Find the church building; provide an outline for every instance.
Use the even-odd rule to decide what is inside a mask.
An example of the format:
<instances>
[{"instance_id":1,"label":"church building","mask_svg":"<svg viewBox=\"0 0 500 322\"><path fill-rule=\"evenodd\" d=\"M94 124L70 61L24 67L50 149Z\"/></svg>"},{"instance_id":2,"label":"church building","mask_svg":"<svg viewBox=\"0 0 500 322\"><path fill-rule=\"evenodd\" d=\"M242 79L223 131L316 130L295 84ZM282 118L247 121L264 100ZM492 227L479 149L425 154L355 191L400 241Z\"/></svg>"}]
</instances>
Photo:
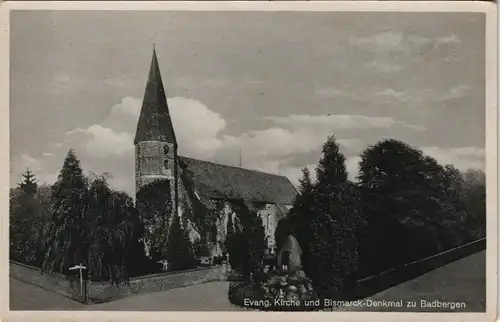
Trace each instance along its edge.
<instances>
[{"instance_id":1,"label":"church building","mask_svg":"<svg viewBox=\"0 0 500 322\"><path fill-rule=\"evenodd\" d=\"M258 213L262 219L269 250L273 250L275 246L274 234L278 221L288 213L298 193L296 189L286 177L192 158L178 155L178 146L159 67L156 52L154 49L140 115L138 122L134 143L135 147L135 171L136 193L144 186L157 180L168 180L173 212L182 217L187 213L202 216L216 208L223 213L218 220L216 236L210 246L211 256L221 255L221 243L225 240L227 216L235 216L230 203L236 200L243 202ZM192 223L188 225L192 239L201 236L199 229Z\"/></svg>"}]
</instances>

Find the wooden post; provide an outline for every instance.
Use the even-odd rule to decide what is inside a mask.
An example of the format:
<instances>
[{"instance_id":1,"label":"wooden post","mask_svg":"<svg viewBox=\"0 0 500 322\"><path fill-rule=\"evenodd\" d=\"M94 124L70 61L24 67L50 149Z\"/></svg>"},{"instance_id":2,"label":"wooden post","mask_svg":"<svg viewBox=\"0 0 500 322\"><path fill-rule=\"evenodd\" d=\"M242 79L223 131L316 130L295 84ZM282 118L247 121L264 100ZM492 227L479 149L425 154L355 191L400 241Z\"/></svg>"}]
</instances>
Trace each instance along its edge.
<instances>
[{"instance_id":1,"label":"wooden post","mask_svg":"<svg viewBox=\"0 0 500 322\"><path fill-rule=\"evenodd\" d=\"M81 265L81 263L78 265L74 266L68 269L70 270L74 270L78 269L79 270L80 280L80 295L84 296L83 295L83 277L82 270L86 269L86 267Z\"/></svg>"}]
</instances>

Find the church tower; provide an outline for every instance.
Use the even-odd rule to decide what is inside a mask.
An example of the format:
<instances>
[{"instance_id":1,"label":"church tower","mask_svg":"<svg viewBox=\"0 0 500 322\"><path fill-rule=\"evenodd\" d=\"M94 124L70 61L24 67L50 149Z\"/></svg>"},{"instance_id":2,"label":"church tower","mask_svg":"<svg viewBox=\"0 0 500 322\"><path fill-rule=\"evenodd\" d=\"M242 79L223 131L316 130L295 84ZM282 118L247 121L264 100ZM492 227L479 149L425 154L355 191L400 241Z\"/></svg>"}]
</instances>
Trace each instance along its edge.
<instances>
[{"instance_id":1,"label":"church tower","mask_svg":"<svg viewBox=\"0 0 500 322\"><path fill-rule=\"evenodd\" d=\"M153 53L141 111L134 140L135 150L135 166L136 194L144 186L156 180L168 180L170 183L170 191L172 199L172 210L177 211L178 196L177 151L177 143L170 115L155 49L153 49Z\"/></svg>"}]
</instances>

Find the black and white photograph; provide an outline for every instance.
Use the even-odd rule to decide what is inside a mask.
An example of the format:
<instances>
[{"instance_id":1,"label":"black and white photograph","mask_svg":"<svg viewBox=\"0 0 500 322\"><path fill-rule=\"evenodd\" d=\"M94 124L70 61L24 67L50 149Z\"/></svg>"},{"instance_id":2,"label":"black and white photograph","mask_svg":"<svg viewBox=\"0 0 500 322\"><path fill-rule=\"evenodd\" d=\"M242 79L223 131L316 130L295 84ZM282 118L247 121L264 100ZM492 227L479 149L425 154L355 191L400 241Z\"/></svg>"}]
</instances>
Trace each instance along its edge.
<instances>
[{"instance_id":1,"label":"black and white photograph","mask_svg":"<svg viewBox=\"0 0 500 322\"><path fill-rule=\"evenodd\" d=\"M314 7L314 1L287 9L286 2L248 6L224 4L201 10L170 6L135 10L131 3L123 10L103 9L89 1L84 9L58 8L32 11L27 4L9 10L8 143L8 218L8 291L9 311L246 312L319 312L480 313L477 318L496 318L497 217L497 119L496 92L496 69L488 73L489 55L492 12L496 16L495 4L462 3L461 10L393 10L361 10L362 2L337 11L334 5Z\"/></svg>"}]
</instances>

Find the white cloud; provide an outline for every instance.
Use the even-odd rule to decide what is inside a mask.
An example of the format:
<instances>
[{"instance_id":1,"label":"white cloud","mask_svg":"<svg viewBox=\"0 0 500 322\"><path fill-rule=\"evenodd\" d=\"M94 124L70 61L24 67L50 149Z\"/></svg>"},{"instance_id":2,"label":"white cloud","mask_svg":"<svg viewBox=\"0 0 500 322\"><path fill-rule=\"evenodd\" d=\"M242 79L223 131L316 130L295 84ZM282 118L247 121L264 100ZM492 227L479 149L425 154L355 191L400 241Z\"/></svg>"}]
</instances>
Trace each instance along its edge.
<instances>
[{"instance_id":1,"label":"white cloud","mask_svg":"<svg viewBox=\"0 0 500 322\"><path fill-rule=\"evenodd\" d=\"M456 44L461 43L461 41L459 37L454 34L451 35L440 37L436 40L436 44L440 45L443 44L449 44L453 43Z\"/></svg>"},{"instance_id":2,"label":"white cloud","mask_svg":"<svg viewBox=\"0 0 500 322\"><path fill-rule=\"evenodd\" d=\"M315 88L314 93L317 97L324 98L347 98L355 100L358 100L362 98L358 96L345 90L341 90L337 88Z\"/></svg>"},{"instance_id":3,"label":"white cloud","mask_svg":"<svg viewBox=\"0 0 500 322\"><path fill-rule=\"evenodd\" d=\"M270 120L279 125L290 128L296 131L301 131L308 130L332 134L340 129L358 129L362 130L375 129L389 129L396 126L405 127L420 131L425 131L425 128L420 126L410 124L387 117L372 117L364 115L334 114L330 114L326 115L292 115L285 117L267 117L266 119Z\"/></svg>"},{"instance_id":4,"label":"white cloud","mask_svg":"<svg viewBox=\"0 0 500 322\"><path fill-rule=\"evenodd\" d=\"M376 92L375 95L376 96L390 97L392 98L403 99L406 95L407 97L407 93L403 92L397 91L391 88L387 88L387 89L380 91Z\"/></svg>"},{"instance_id":5,"label":"white cloud","mask_svg":"<svg viewBox=\"0 0 500 322\"><path fill-rule=\"evenodd\" d=\"M458 169L464 171L470 169L478 169L484 171L485 167L485 149L476 147L445 148L431 146L421 147L421 150L426 154L436 159L440 164L445 165L450 164L454 165Z\"/></svg>"},{"instance_id":6,"label":"white cloud","mask_svg":"<svg viewBox=\"0 0 500 322\"><path fill-rule=\"evenodd\" d=\"M96 124L91 126L86 129L82 129L78 128L67 132L66 137L70 142L74 142L73 138L83 135L88 137L86 144L85 143L86 152L93 156L98 157L105 158L109 156L120 156L125 154L125 153L133 151L133 138L132 134L124 132L116 132L113 130Z\"/></svg>"},{"instance_id":7,"label":"white cloud","mask_svg":"<svg viewBox=\"0 0 500 322\"><path fill-rule=\"evenodd\" d=\"M180 152L202 158L212 156L215 150L219 149L223 144L221 133L226 129L227 121L219 114L211 110L202 103L196 100L180 97L175 97L168 100L171 116L179 146Z\"/></svg>"},{"instance_id":8,"label":"white cloud","mask_svg":"<svg viewBox=\"0 0 500 322\"><path fill-rule=\"evenodd\" d=\"M316 164L310 164L300 167L286 167L280 168L279 174L288 177L291 182L294 186L298 187L299 185L299 179L302 178L302 170L305 166L309 169L311 177L311 180L314 182L316 178L315 172L316 166Z\"/></svg>"},{"instance_id":9,"label":"white cloud","mask_svg":"<svg viewBox=\"0 0 500 322\"><path fill-rule=\"evenodd\" d=\"M42 164L39 160L34 158L28 154L27 153L23 153L20 158L19 163L17 162L14 163L17 167L23 170L27 168L31 169L33 171L37 171L41 169L42 169Z\"/></svg>"},{"instance_id":10,"label":"white cloud","mask_svg":"<svg viewBox=\"0 0 500 322\"><path fill-rule=\"evenodd\" d=\"M466 96L470 89L470 87L462 84L463 85L458 85L451 88L446 92L442 94L438 95L433 99L436 101L444 101L456 99Z\"/></svg>"},{"instance_id":11,"label":"white cloud","mask_svg":"<svg viewBox=\"0 0 500 322\"><path fill-rule=\"evenodd\" d=\"M133 117L135 121L137 119L140 113L141 105L141 100L131 97L125 97L123 98L122 98L121 102L117 104L112 107L111 114L110 118L113 118L113 116L119 116L124 115Z\"/></svg>"},{"instance_id":12,"label":"white cloud","mask_svg":"<svg viewBox=\"0 0 500 322\"><path fill-rule=\"evenodd\" d=\"M398 32L387 31L366 37L350 37L350 43L351 45L367 47L371 48L377 51L406 51L415 49L432 42L431 38L414 35L408 35Z\"/></svg>"},{"instance_id":13,"label":"white cloud","mask_svg":"<svg viewBox=\"0 0 500 322\"><path fill-rule=\"evenodd\" d=\"M379 72L386 73L390 73L397 72L402 70L402 66L392 63L387 63L380 61L373 61L371 62L366 64L369 68Z\"/></svg>"},{"instance_id":14,"label":"white cloud","mask_svg":"<svg viewBox=\"0 0 500 322\"><path fill-rule=\"evenodd\" d=\"M376 46L386 48L391 48L396 49L400 48L403 42L403 36L401 33L391 32L384 32L373 36L367 37L350 37L350 45L361 45L361 46L365 45Z\"/></svg>"},{"instance_id":15,"label":"white cloud","mask_svg":"<svg viewBox=\"0 0 500 322\"><path fill-rule=\"evenodd\" d=\"M21 154L23 155L13 159L11 163L11 167L10 186L16 186L22 179L22 174L25 170L29 168L34 174L36 179L39 184L52 183L56 180L59 173L55 171L51 171L47 166L43 159L37 159L26 153Z\"/></svg>"},{"instance_id":16,"label":"white cloud","mask_svg":"<svg viewBox=\"0 0 500 322\"><path fill-rule=\"evenodd\" d=\"M346 158L346 169L348 173L348 178L353 181L355 181L359 173L359 162L361 161L361 157L359 156L351 156Z\"/></svg>"},{"instance_id":17,"label":"white cloud","mask_svg":"<svg viewBox=\"0 0 500 322\"><path fill-rule=\"evenodd\" d=\"M444 101L451 100L463 97L470 91L470 87L464 84L450 87L447 91L441 92L435 90L427 89L398 91L392 88L388 88L374 92L373 95L379 97L389 100L395 100L400 102L411 103L421 103L427 101L436 102L440 102Z\"/></svg>"},{"instance_id":18,"label":"white cloud","mask_svg":"<svg viewBox=\"0 0 500 322\"><path fill-rule=\"evenodd\" d=\"M400 127L420 131L426 131L424 127L407 123L386 117L371 117L363 115L346 115L342 114L320 115L292 115L284 117L268 117L263 120L271 123L266 129L249 131L238 135L228 135L226 131L228 122L219 114L211 110L199 101L176 96L168 101L179 145L179 154L181 155L235 165L239 163L239 151L241 150L244 167L284 175L297 185L303 166L297 162L299 156L307 156L304 163L310 168L313 180L315 176L315 162L319 161L321 147L329 135L336 134L342 153L347 156L346 165L351 180L357 176L359 156L354 156L367 147L361 139L341 136L344 130L359 130L378 129L387 131ZM71 130L60 143L54 144L37 159L28 155L23 155L23 165L30 164L44 178L55 180L68 148L74 148L85 172L92 171L96 173L111 172L113 176L109 183L116 189L124 190L130 194L134 193L134 170L133 139L141 104L140 99L126 97L110 109L110 114L101 123ZM440 161L447 158L453 163L463 164L468 157L480 152L466 148L440 151L436 148L430 148L426 150L439 155ZM384 94L398 95L388 90ZM481 161L466 161L473 164Z\"/></svg>"},{"instance_id":19,"label":"white cloud","mask_svg":"<svg viewBox=\"0 0 500 322\"><path fill-rule=\"evenodd\" d=\"M402 33L398 32L387 31L366 37L350 37L350 43L351 45L367 47L371 48L377 51L405 51L416 50L428 45L434 46L438 46L446 44L456 44L462 42L457 36L453 34L434 38Z\"/></svg>"}]
</instances>

